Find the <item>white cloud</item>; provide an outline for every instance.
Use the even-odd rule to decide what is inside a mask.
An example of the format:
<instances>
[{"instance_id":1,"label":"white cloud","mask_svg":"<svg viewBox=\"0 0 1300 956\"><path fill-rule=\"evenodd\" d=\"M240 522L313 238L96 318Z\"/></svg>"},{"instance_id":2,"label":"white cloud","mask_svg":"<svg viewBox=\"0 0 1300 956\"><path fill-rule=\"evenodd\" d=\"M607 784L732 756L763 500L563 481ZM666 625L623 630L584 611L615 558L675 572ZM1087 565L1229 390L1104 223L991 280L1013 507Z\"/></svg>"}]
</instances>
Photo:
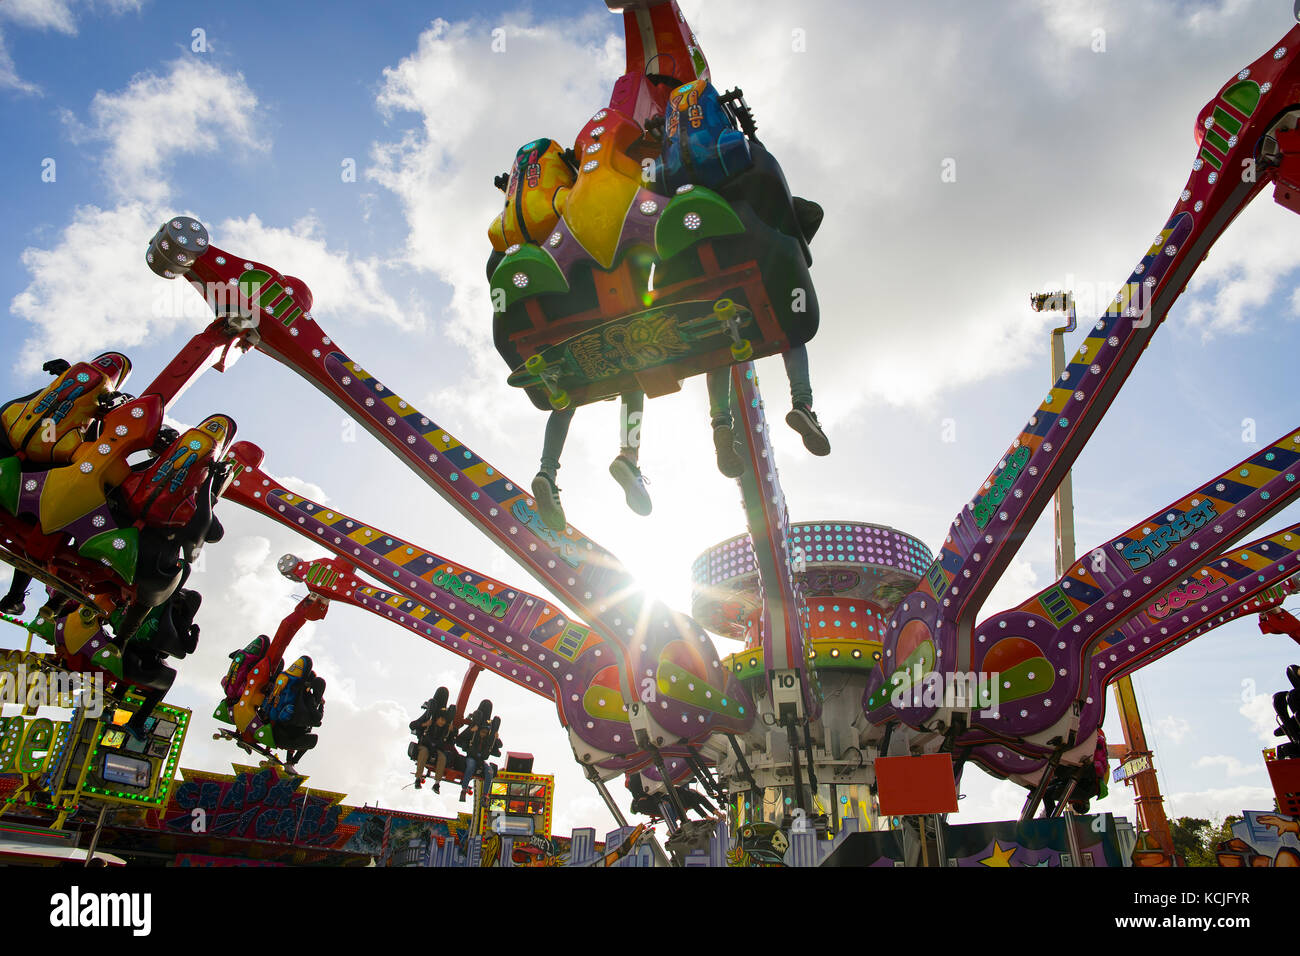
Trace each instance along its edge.
<instances>
[{"instance_id":1,"label":"white cloud","mask_svg":"<svg viewBox=\"0 0 1300 956\"><path fill-rule=\"evenodd\" d=\"M25 371L34 371L49 357L60 356L74 362L109 347L138 345L160 330L152 308L162 282L131 281L128 276L149 275L143 262L146 244L161 220L161 215L138 201L107 209L92 205L79 207L52 247L24 249L21 260L32 280L10 303L10 311L31 323L35 331L24 344L16 363ZM171 331L164 322L162 332Z\"/></svg>"},{"instance_id":2,"label":"white cloud","mask_svg":"<svg viewBox=\"0 0 1300 956\"><path fill-rule=\"evenodd\" d=\"M69 3L64 0L8 0L0 9L0 16L28 28L43 30L53 30L66 34L74 34L76 30L76 20Z\"/></svg>"},{"instance_id":3,"label":"white cloud","mask_svg":"<svg viewBox=\"0 0 1300 956\"><path fill-rule=\"evenodd\" d=\"M306 216L286 228L267 226L254 214L242 219L225 220L214 232L214 242L223 248L247 250L259 260L274 265L306 282L313 295L312 313L324 319L340 318L391 323L405 332L418 332L426 322L422 304L414 299L403 305L384 289L383 265L378 258L359 259L343 252L329 250L321 222L313 216Z\"/></svg>"},{"instance_id":4,"label":"white cloud","mask_svg":"<svg viewBox=\"0 0 1300 956\"><path fill-rule=\"evenodd\" d=\"M76 34L78 29L77 14L73 9L78 7L91 9L106 8L112 15L141 10L144 0L7 0L0 8L0 18L8 19L21 26L42 30L52 30L69 35Z\"/></svg>"},{"instance_id":5,"label":"white cloud","mask_svg":"<svg viewBox=\"0 0 1300 956\"><path fill-rule=\"evenodd\" d=\"M172 188L163 175L172 160L182 155L211 153L221 150L259 151L267 149L267 143L254 126L259 102L240 74L229 75L199 59L184 56L170 63L165 74L146 73L135 76L127 88L117 93L98 92L90 105L91 125L86 127L69 118L75 141L106 141L108 145L102 161L105 176L119 199L157 204L168 201Z\"/></svg>"},{"instance_id":6,"label":"white cloud","mask_svg":"<svg viewBox=\"0 0 1300 956\"><path fill-rule=\"evenodd\" d=\"M1262 693L1252 693L1245 696L1238 712L1249 722L1251 730L1255 735L1258 741L1266 747L1276 746L1279 739L1272 733L1278 726L1271 695Z\"/></svg>"},{"instance_id":7,"label":"white cloud","mask_svg":"<svg viewBox=\"0 0 1300 956\"><path fill-rule=\"evenodd\" d=\"M1228 755L1207 755L1199 758L1193 766L1200 768L1220 766L1228 777L1235 777L1261 775L1265 772L1262 762L1258 761L1250 764L1244 764L1236 757Z\"/></svg>"},{"instance_id":8,"label":"white cloud","mask_svg":"<svg viewBox=\"0 0 1300 956\"><path fill-rule=\"evenodd\" d=\"M597 10L597 15L532 25L526 14L511 15L504 23L508 56L492 52L489 24L437 20L421 34L417 50L385 73L377 102L382 114L399 127L416 114L416 126L404 128L398 140L374 144L368 178L391 190L401 202L409 226L404 258L410 266L436 275L453 290L444 334L468 356L468 383L453 383L437 395L439 407L457 404L483 428L500 427L492 396L515 402L519 396L503 384L503 369L491 341L491 310L485 273L488 250L487 227L500 206L500 193L490 184L494 175L507 169L518 146L539 135L565 140L608 98L608 86L621 71L622 51L609 43L618 21ZM500 94L525 78L549 75L558 63L583 65L549 86L546 97ZM448 401L468 384L483 399L470 407Z\"/></svg>"},{"instance_id":9,"label":"white cloud","mask_svg":"<svg viewBox=\"0 0 1300 956\"><path fill-rule=\"evenodd\" d=\"M1269 786L1240 786L1192 792L1171 793L1166 796L1166 805L1169 818L1174 819L1186 816L1208 819L1221 819L1230 814L1239 815L1244 810L1272 810L1275 795Z\"/></svg>"},{"instance_id":10,"label":"white cloud","mask_svg":"<svg viewBox=\"0 0 1300 956\"><path fill-rule=\"evenodd\" d=\"M0 90L13 90L20 93L33 94L41 92L36 85L22 80L17 74L15 65L5 43L5 32L0 28Z\"/></svg>"},{"instance_id":11,"label":"white cloud","mask_svg":"<svg viewBox=\"0 0 1300 956\"><path fill-rule=\"evenodd\" d=\"M281 477L277 480L287 489L321 504L325 504L329 500L324 491L319 485L309 481L294 477Z\"/></svg>"},{"instance_id":12,"label":"white cloud","mask_svg":"<svg viewBox=\"0 0 1300 956\"><path fill-rule=\"evenodd\" d=\"M12 312L35 327L18 355L18 367L29 373L56 354L72 361L109 347L129 348L180 331L195 332L212 321L205 304L185 282L153 279L143 263L146 244L164 218L182 211L171 206L172 189L166 175L174 159L230 147L262 151L268 147L257 128L258 99L240 74L228 74L190 57L169 63L165 74L139 74L121 92L96 94L91 106L89 126L71 117L65 121L77 142L105 144L101 160L106 179L119 202L116 206L82 205L49 248L25 248L21 259L32 280L9 304ZM311 277L317 314L389 321L410 332L424 325L424 312L419 301L400 303L385 291L379 259L360 259L328 247L321 221L308 214L286 229L265 224L256 215L224 221L217 231L219 244L254 251L257 258Z\"/></svg>"},{"instance_id":13,"label":"white cloud","mask_svg":"<svg viewBox=\"0 0 1300 956\"><path fill-rule=\"evenodd\" d=\"M1173 716L1167 716L1155 721L1154 726L1155 733L1175 744L1180 743L1191 730L1191 724L1184 718Z\"/></svg>"},{"instance_id":14,"label":"white cloud","mask_svg":"<svg viewBox=\"0 0 1300 956\"><path fill-rule=\"evenodd\" d=\"M1019 556L1013 558L991 592L983 607L985 614L994 613L1017 606L1039 590L1037 575L1029 561Z\"/></svg>"},{"instance_id":15,"label":"white cloud","mask_svg":"<svg viewBox=\"0 0 1300 956\"><path fill-rule=\"evenodd\" d=\"M1278 325L1276 317L1261 312L1261 308L1279 291L1284 278L1295 271L1295 258L1292 253L1295 225L1294 214L1271 201L1271 189L1266 189L1263 195L1239 217L1235 227L1227 232L1198 270L1187 291L1193 296L1185 313L1188 324L1201 330L1203 341L1208 341L1218 334L1248 332L1258 319L1268 326ZM1292 299L1292 313L1300 315L1300 300Z\"/></svg>"}]
</instances>

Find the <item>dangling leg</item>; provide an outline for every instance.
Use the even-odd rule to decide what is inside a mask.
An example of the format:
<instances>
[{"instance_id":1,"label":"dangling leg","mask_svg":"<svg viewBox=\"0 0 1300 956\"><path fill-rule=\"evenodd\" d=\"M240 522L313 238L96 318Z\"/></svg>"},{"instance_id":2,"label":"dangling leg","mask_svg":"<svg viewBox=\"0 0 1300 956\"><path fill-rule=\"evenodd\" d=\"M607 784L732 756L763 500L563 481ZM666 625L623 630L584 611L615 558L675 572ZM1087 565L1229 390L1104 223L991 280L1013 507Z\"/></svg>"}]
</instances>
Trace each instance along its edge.
<instances>
[{"instance_id":1,"label":"dangling leg","mask_svg":"<svg viewBox=\"0 0 1300 956\"><path fill-rule=\"evenodd\" d=\"M434 793L440 793L440 783L443 778L447 765L447 753L443 750L438 750L436 757L434 783L432 789Z\"/></svg>"},{"instance_id":2,"label":"dangling leg","mask_svg":"<svg viewBox=\"0 0 1300 956\"><path fill-rule=\"evenodd\" d=\"M461 788L459 796L459 802L465 802L468 788L477 769L478 761L473 757L467 756L465 769L462 774Z\"/></svg>"},{"instance_id":3,"label":"dangling leg","mask_svg":"<svg viewBox=\"0 0 1300 956\"><path fill-rule=\"evenodd\" d=\"M33 578L15 567L13 574L11 585L6 595L0 601L0 613L16 616L21 616L25 608L25 599L28 586Z\"/></svg>"},{"instance_id":4,"label":"dangling leg","mask_svg":"<svg viewBox=\"0 0 1300 956\"><path fill-rule=\"evenodd\" d=\"M738 478L744 473L744 462L737 451L733 430L730 367L710 371L707 376L707 384L710 406L710 414L717 465L720 472L728 478Z\"/></svg>"},{"instance_id":5,"label":"dangling leg","mask_svg":"<svg viewBox=\"0 0 1300 956\"><path fill-rule=\"evenodd\" d=\"M560 465L560 461L575 409L572 405L564 410L552 411L547 421L540 469L532 484L532 489L541 518L553 530L564 532L567 523L555 481Z\"/></svg>"},{"instance_id":6,"label":"dangling leg","mask_svg":"<svg viewBox=\"0 0 1300 956\"><path fill-rule=\"evenodd\" d=\"M792 409L786 417L787 424L802 436L804 445L809 452L817 456L825 456L830 454L830 443L820 426L812 408L813 399L810 376L807 348L801 345L786 351L783 356L791 391Z\"/></svg>"},{"instance_id":7,"label":"dangling leg","mask_svg":"<svg viewBox=\"0 0 1300 956\"><path fill-rule=\"evenodd\" d=\"M637 514L644 516L651 514L652 503L645 486L646 482L638 467L641 425L643 417L645 395L640 390L622 395L620 412L621 424L621 450L610 466L610 473L624 490L628 507Z\"/></svg>"},{"instance_id":8,"label":"dangling leg","mask_svg":"<svg viewBox=\"0 0 1300 956\"><path fill-rule=\"evenodd\" d=\"M418 746L417 755L417 762L415 786L416 789L421 789L425 775L424 771L429 757L429 748L422 743Z\"/></svg>"}]
</instances>

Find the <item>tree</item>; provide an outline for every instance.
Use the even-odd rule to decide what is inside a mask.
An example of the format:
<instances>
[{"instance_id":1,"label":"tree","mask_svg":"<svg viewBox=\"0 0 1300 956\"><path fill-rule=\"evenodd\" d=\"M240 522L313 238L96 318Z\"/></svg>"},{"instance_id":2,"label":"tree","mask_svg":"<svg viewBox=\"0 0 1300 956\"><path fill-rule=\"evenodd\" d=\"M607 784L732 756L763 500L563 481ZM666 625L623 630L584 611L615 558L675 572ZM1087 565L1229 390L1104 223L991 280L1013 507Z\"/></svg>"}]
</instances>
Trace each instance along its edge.
<instances>
[{"instance_id":1,"label":"tree","mask_svg":"<svg viewBox=\"0 0 1300 956\"><path fill-rule=\"evenodd\" d=\"M1184 858L1188 866L1218 866L1216 850L1218 844L1232 839L1232 824L1240 820L1239 816L1229 815L1218 823L1203 818L1181 817L1172 823L1171 832L1175 852Z\"/></svg>"},{"instance_id":2,"label":"tree","mask_svg":"<svg viewBox=\"0 0 1300 956\"><path fill-rule=\"evenodd\" d=\"M1188 817L1180 817L1173 822L1170 829L1175 852L1185 860L1188 866L1203 866L1214 865L1212 854L1207 861L1207 839L1212 826L1211 822L1207 819Z\"/></svg>"}]
</instances>

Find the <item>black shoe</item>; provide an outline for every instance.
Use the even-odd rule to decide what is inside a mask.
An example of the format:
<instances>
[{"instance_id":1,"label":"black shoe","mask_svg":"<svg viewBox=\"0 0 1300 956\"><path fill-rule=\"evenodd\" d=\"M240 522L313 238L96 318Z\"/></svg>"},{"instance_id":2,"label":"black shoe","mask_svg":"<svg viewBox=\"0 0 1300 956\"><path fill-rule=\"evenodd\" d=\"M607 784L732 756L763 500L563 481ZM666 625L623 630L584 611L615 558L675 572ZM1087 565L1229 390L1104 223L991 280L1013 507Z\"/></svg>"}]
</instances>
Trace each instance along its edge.
<instances>
[{"instance_id":1,"label":"black shoe","mask_svg":"<svg viewBox=\"0 0 1300 956\"><path fill-rule=\"evenodd\" d=\"M6 614L15 617L20 617L23 613L25 609L25 594L23 597L13 598L6 598L0 601L0 613Z\"/></svg>"},{"instance_id":2,"label":"black shoe","mask_svg":"<svg viewBox=\"0 0 1300 956\"><path fill-rule=\"evenodd\" d=\"M725 425L714 426L713 436L717 465L720 472L728 478L738 478L744 473L745 467L744 460L738 453L732 429Z\"/></svg>"},{"instance_id":3,"label":"black shoe","mask_svg":"<svg viewBox=\"0 0 1300 956\"><path fill-rule=\"evenodd\" d=\"M538 511L546 525L555 531L564 532L567 526L567 522L559 496L559 490L551 477L540 471L533 480L531 488L537 504Z\"/></svg>"},{"instance_id":4,"label":"black shoe","mask_svg":"<svg viewBox=\"0 0 1300 956\"><path fill-rule=\"evenodd\" d=\"M828 439L822 430L815 415L810 407L802 404L796 404L786 418L787 424L802 436L805 447L814 456L826 456L830 454L831 447Z\"/></svg>"},{"instance_id":5,"label":"black shoe","mask_svg":"<svg viewBox=\"0 0 1300 956\"><path fill-rule=\"evenodd\" d=\"M432 787L432 792L436 793L440 793L440 784L437 782L435 782Z\"/></svg>"},{"instance_id":6,"label":"black shoe","mask_svg":"<svg viewBox=\"0 0 1300 956\"><path fill-rule=\"evenodd\" d=\"M414 784L414 788L418 790L422 788L423 783L421 779L417 778Z\"/></svg>"},{"instance_id":7,"label":"black shoe","mask_svg":"<svg viewBox=\"0 0 1300 956\"><path fill-rule=\"evenodd\" d=\"M635 463L621 453L609 466L610 473L625 492L626 503L633 512L642 516L648 516L652 510L652 503L645 486L648 483Z\"/></svg>"}]
</instances>

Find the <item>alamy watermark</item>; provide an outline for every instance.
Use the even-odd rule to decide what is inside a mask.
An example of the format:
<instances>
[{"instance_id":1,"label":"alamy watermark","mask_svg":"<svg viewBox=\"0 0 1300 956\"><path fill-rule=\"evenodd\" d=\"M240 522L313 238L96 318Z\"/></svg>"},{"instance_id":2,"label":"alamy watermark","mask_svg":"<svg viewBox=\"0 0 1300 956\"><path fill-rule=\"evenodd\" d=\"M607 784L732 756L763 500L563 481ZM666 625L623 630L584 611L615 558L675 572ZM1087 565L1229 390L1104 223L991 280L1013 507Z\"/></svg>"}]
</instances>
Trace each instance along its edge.
<instances>
[{"instance_id":1,"label":"alamy watermark","mask_svg":"<svg viewBox=\"0 0 1300 956\"><path fill-rule=\"evenodd\" d=\"M105 683L103 673L90 674L38 669L29 673L25 664L21 664L15 669L0 671L0 709L7 716L13 716L11 709L16 708L30 710L43 707L51 707L69 709L80 708L89 719L98 719L104 713Z\"/></svg>"},{"instance_id":2,"label":"alamy watermark","mask_svg":"<svg viewBox=\"0 0 1300 956\"><path fill-rule=\"evenodd\" d=\"M909 670L895 672L889 680L893 688L889 698L892 706L899 710L913 708L948 708L960 710L973 710L978 707L980 717L997 717L1000 700L1000 673L977 672L923 673L919 663Z\"/></svg>"}]
</instances>

